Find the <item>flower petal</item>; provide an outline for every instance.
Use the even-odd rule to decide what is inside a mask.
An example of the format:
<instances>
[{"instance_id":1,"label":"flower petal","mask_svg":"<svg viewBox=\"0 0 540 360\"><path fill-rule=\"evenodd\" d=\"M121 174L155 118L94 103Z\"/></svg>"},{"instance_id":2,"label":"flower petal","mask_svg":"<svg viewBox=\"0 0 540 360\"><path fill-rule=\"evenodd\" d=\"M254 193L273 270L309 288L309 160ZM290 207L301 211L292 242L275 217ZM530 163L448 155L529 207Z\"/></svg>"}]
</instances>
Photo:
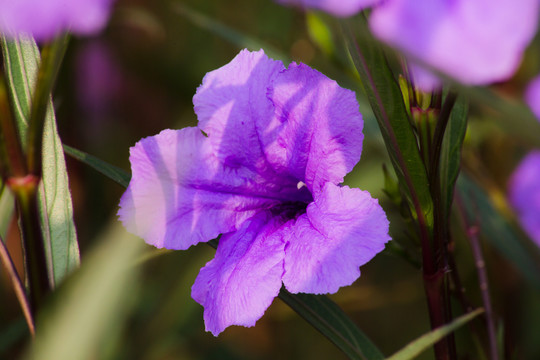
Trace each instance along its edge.
<instances>
[{"instance_id":1,"label":"flower petal","mask_svg":"<svg viewBox=\"0 0 540 360\"><path fill-rule=\"evenodd\" d=\"M376 36L421 61L442 71L466 84L479 85L508 79L515 71L521 60L522 53L536 32L539 12L539 4L537 0L523 0L517 5L514 0L389 0L374 9L370 18L370 25Z\"/></svg>"},{"instance_id":2,"label":"flower petal","mask_svg":"<svg viewBox=\"0 0 540 360\"><path fill-rule=\"evenodd\" d=\"M362 132L363 122L354 92L340 87L337 83L319 72L303 64L292 63L287 70L283 71L276 76L267 94L275 106L275 115L269 123L262 119L257 119L257 126L267 159L278 172L291 174L299 181L303 181L314 195L320 190L324 183L329 182L336 184L342 182L344 177L360 159L363 136Z\"/></svg>"},{"instance_id":3,"label":"flower petal","mask_svg":"<svg viewBox=\"0 0 540 360\"><path fill-rule=\"evenodd\" d=\"M301 215L289 231L283 231L289 235L285 238L288 242L286 246L284 284L289 291L295 293L302 292L319 294L336 292L340 287L352 284L360 275L359 267L373 258L376 254L384 249L384 245L390 238L388 234L389 223L383 210L378 203L368 192L327 183L318 198L308 206L305 214Z\"/></svg>"},{"instance_id":4,"label":"flower petal","mask_svg":"<svg viewBox=\"0 0 540 360\"><path fill-rule=\"evenodd\" d=\"M199 122L198 127L208 134L208 139L212 144L218 160L228 167L252 172L265 180L271 196L279 194L280 198L295 201L310 201L310 195L305 191L299 191L297 187L298 180L292 177L287 173L277 173L268 163L261 146L261 142L256 127L256 122L264 125L270 121L274 112L273 104L267 97L267 89L271 82L284 67L281 61L276 61L268 58L263 51L253 52L242 50L229 64L207 74L193 99Z\"/></svg>"},{"instance_id":5,"label":"flower petal","mask_svg":"<svg viewBox=\"0 0 540 360\"><path fill-rule=\"evenodd\" d=\"M143 139L130 149L130 159L132 167L132 179L128 188L121 200L119 214L121 220L129 231L142 237L149 244L170 249L185 249L194 244L214 238L220 234L236 230L247 219L261 210L282 202L279 192L274 197L266 196L276 189L277 185L268 183L257 174L245 168L231 168L218 161L210 142L197 128L186 128L181 130L164 130L159 135Z\"/></svg>"},{"instance_id":6,"label":"flower petal","mask_svg":"<svg viewBox=\"0 0 540 360\"><path fill-rule=\"evenodd\" d=\"M528 105L539 121L540 119L540 76L537 76L531 81L527 87L525 94L525 100Z\"/></svg>"},{"instance_id":7,"label":"flower petal","mask_svg":"<svg viewBox=\"0 0 540 360\"><path fill-rule=\"evenodd\" d=\"M278 3L299 6L321 10L338 17L346 17L354 15L364 8L368 7L382 0L277 0Z\"/></svg>"},{"instance_id":8,"label":"flower petal","mask_svg":"<svg viewBox=\"0 0 540 360\"><path fill-rule=\"evenodd\" d=\"M532 239L540 246L540 155L540 151L535 151L527 155L514 172L509 182L509 195L510 201L517 212L517 216L523 227Z\"/></svg>"},{"instance_id":9,"label":"flower petal","mask_svg":"<svg viewBox=\"0 0 540 360\"><path fill-rule=\"evenodd\" d=\"M268 58L263 51L253 52L242 50L229 64L206 74L193 99L195 111L199 120L198 127L205 132L217 151L217 157L225 163L232 166L236 165L265 166L264 159L255 126L255 119L269 120L273 113L273 107L266 95L268 87L271 81L284 67L281 61L276 61Z\"/></svg>"},{"instance_id":10,"label":"flower petal","mask_svg":"<svg viewBox=\"0 0 540 360\"><path fill-rule=\"evenodd\" d=\"M263 212L244 223L243 227L236 232L224 235L220 239L215 258L209 262L201 270L192 288L192 297L204 307L204 317L206 330L211 332L216 336L230 325L254 326L256 321L261 317L277 295L281 287L281 279L283 271L284 243L279 229L282 224L281 220L272 217L271 213Z\"/></svg>"},{"instance_id":11,"label":"flower petal","mask_svg":"<svg viewBox=\"0 0 540 360\"><path fill-rule=\"evenodd\" d=\"M15 35L22 33L29 33L39 40L50 40L59 32L68 30L80 34L88 34L96 32L102 29L108 19L112 0L41 0L2 0L0 4L0 32Z\"/></svg>"}]
</instances>

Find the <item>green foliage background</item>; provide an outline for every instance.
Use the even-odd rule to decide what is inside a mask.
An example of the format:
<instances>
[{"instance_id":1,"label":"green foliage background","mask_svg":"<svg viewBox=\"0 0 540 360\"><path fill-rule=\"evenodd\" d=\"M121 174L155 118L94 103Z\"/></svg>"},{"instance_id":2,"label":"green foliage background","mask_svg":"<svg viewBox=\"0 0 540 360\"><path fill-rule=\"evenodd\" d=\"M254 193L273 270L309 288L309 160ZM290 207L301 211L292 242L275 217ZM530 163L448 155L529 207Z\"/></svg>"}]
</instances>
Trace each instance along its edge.
<instances>
[{"instance_id":1,"label":"green foliage background","mask_svg":"<svg viewBox=\"0 0 540 360\"><path fill-rule=\"evenodd\" d=\"M399 208L383 193L384 181L382 164L391 167L378 127L339 37L339 29L326 28L321 17L301 13L266 0L143 1L126 0L118 2L108 29L98 37L72 40L54 96L59 132L63 142L129 171L128 150L139 138L153 135L165 128L179 128L197 124L191 100L205 73L228 63L245 43L255 49L261 45L276 58L304 62L357 92L365 123L363 159L346 180L349 185L368 190L382 203L391 220L391 234L417 261L418 245L411 240L408 225L400 221ZM38 322L45 329L50 321L60 321L49 334L65 341L48 340L37 344L38 356L66 347L65 359L345 359L343 354L281 301L276 300L255 328L232 327L216 338L204 331L201 307L190 298L190 288L200 268L213 257L214 250L203 244L183 252L159 251L142 244L142 240L126 233L116 219L118 201L124 189L78 161L69 158L67 163L83 267L68 279ZM515 249L511 243L524 236L511 225L514 219L503 211L483 211L492 204L505 208L504 193L508 177L522 154L540 142L529 137L523 126L516 126L508 116L495 113L481 102L473 102L464 151L464 170L488 192L465 206L470 210L476 206L494 223L484 233L485 253L496 313L507 329L499 335L520 350L512 358L534 359L540 357L539 331L540 299L538 288L507 256L505 249ZM332 297L387 356L430 329L421 274L417 267L386 250L362 268L362 276L354 285L343 289ZM25 353L28 339L23 318L8 281L2 272L0 291L0 358L13 359ZM468 296L476 306L481 304L470 249L461 231L455 230L456 256ZM540 46L537 40L531 47L520 71L512 81L494 90L504 98L519 98L526 80L539 70ZM22 270L16 223L12 220L7 241ZM457 333L458 347L469 348L474 359L476 346L465 327ZM85 64L94 50L109 58L108 69L96 63ZM83 97L90 86L97 86L96 101L101 107L90 107ZM505 229L509 231L499 243L485 240L496 238ZM85 351L76 355L68 352L72 347ZM429 350L419 359L431 359L433 353ZM93 78L81 76L81 70L94 74ZM465 187L465 195L479 191ZM135 255L136 263L125 254ZM63 317L55 315L64 309ZM75 307L67 310L70 301Z\"/></svg>"}]
</instances>

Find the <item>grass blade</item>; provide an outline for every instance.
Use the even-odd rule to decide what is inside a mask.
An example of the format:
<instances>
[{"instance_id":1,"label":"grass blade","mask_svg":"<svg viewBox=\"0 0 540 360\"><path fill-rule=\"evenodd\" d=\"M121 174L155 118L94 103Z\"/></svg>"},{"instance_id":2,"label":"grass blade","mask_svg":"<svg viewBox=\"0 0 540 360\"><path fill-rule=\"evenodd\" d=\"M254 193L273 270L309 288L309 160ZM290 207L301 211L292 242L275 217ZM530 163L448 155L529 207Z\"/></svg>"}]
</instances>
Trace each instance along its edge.
<instances>
[{"instance_id":1,"label":"grass blade","mask_svg":"<svg viewBox=\"0 0 540 360\"><path fill-rule=\"evenodd\" d=\"M435 329L415 340L393 355L387 358L387 360L408 360L413 359L424 351L449 334L473 319L484 311L481 307L467 314L460 316L450 323L439 328Z\"/></svg>"}]
</instances>

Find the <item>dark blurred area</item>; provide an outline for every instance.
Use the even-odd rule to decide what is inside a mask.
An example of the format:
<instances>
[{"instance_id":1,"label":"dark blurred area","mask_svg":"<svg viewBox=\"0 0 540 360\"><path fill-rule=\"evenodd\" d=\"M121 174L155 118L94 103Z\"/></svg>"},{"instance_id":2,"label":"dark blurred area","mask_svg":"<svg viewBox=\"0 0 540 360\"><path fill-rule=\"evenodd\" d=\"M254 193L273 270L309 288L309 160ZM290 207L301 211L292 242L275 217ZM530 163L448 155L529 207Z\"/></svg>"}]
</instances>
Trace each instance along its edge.
<instances>
[{"instance_id":1,"label":"dark blurred area","mask_svg":"<svg viewBox=\"0 0 540 360\"><path fill-rule=\"evenodd\" d=\"M124 0L117 3L108 28L98 37L72 39L57 85L54 98L60 137L65 143L129 171L129 150L140 138L154 135L166 128L179 128L196 125L197 120L193 110L192 97L205 74L229 62L241 49L217 34L197 26L178 10L174 4L180 3L238 31L269 44L294 61L302 61L330 76L351 73L346 59L329 58L311 39L306 29L304 14L297 10L280 6L270 0L180 0L174 1ZM95 359L343 359L345 355L277 298L255 328L232 327L216 338L204 331L202 308L190 296L191 286L201 266L212 258L214 250L203 243L187 251L165 252L145 262L138 292L133 294L133 304L126 325L96 352ZM332 297L387 356L429 330L421 271L400 258L383 253L364 266L360 280ZM533 319L540 319L540 297L496 251L487 246L486 255L497 313L508 321L508 341L519 347L518 356L532 359L540 354L540 345L535 344ZM66 157L82 260L95 245L104 229L116 220L117 205L124 189L82 163ZM337 78L342 85L358 92L365 123L366 138L361 162L347 180L348 184L370 191L385 207L392 222L392 237L409 243L412 250L418 245L409 239L407 225L399 221L399 211L382 192L384 184L382 164L390 165L373 116L354 77ZM485 164L482 173L503 191L506 181L520 155L528 149L495 125L487 125L483 108L474 108L464 154ZM8 281L2 273L0 320L0 358L11 359L20 355L26 340L25 324ZM467 294L476 306L481 303L469 246L460 231L455 231L456 255ZM523 85L522 78L537 70L528 59L524 68L509 88L501 89L516 96ZM472 349L476 346L465 331L456 333L459 347ZM19 251L15 221L9 237L13 251ZM430 359L434 356L429 350L418 359ZM534 49L527 58L538 58ZM456 312L461 313L460 304L455 301Z\"/></svg>"}]
</instances>

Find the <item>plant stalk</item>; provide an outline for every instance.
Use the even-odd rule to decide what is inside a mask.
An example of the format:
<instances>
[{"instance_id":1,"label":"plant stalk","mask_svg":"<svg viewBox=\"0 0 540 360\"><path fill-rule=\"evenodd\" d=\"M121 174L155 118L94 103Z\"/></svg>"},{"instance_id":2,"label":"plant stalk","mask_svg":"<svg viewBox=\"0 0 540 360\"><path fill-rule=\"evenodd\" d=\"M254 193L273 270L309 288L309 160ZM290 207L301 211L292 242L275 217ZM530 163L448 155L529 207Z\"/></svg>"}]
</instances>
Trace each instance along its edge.
<instances>
[{"instance_id":1,"label":"plant stalk","mask_svg":"<svg viewBox=\"0 0 540 360\"><path fill-rule=\"evenodd\" d=\"M13 177L8 179L7 184L13 192L16 200L21 223L22 241L23 245L26 277L29 291L29 300L32 313L36 314L46 295L50 292L51 288L47 273L46 256L40 223L37 197L40 179L34 175L29 175L22 177Z\"/></svg>"}]
</instances>

